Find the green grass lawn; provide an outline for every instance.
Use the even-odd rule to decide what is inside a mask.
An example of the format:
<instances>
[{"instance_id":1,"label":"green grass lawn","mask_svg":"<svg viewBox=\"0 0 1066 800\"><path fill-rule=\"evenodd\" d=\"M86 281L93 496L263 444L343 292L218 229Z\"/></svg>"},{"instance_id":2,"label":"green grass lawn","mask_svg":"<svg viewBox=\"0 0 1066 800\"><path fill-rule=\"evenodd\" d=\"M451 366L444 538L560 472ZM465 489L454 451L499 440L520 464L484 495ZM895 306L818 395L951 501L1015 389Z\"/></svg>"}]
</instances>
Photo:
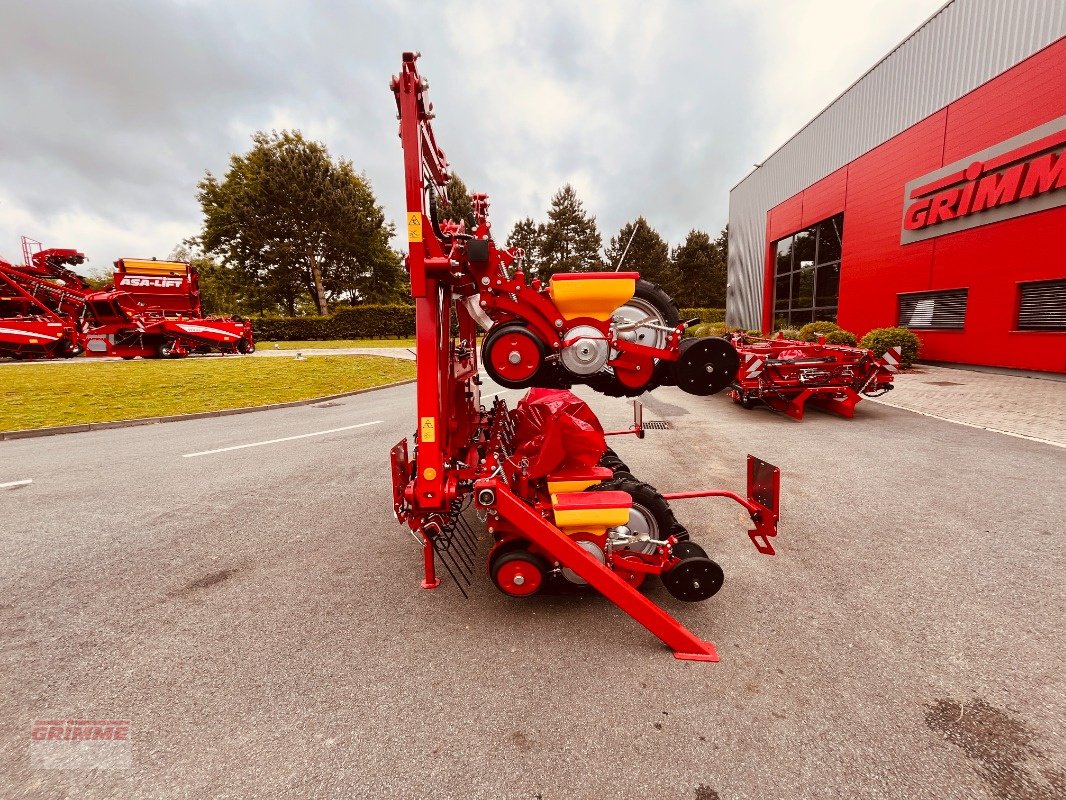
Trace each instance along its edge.
<instances>
[{"instance_id":1,"label":"green grass lawn","mask_svg":"<svg viewBox=\"0 0 1066 800\"><path fill-rule=\"evenodd\" d=\"M289 358L193 358L185 360L139 360L127 362L108 362L17 364L0 366L0 431L120 420L238 408L307 399L361 389L415 377L415 362L372 356L324 356L300 361Z\"/></svg>"},{"instance_id":2,"label":"green grass lawn","mask_svg":"<svg viewBox=\"0 0 1066 800\"><path fill-rule=\"evenodd\" d=\"M289 350L319 349L326 348L359 348L392 347L415 348L415 341L412 337L404 339L356 339L312 341L284 341L278 342L264 341L255 343L258 349L272 349L277 345L278 349Z\"/></svg>"}]
</instances>

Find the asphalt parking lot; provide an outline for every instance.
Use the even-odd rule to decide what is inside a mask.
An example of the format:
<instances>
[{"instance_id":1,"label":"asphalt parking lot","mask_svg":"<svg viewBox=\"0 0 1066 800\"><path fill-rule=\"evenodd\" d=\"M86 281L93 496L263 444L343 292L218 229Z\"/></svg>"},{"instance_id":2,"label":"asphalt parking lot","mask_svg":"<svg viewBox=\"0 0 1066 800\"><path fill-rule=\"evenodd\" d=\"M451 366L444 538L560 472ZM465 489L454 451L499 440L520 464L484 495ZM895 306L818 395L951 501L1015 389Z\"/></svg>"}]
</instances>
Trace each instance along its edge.
<instances>
[{"instance_id":1,"label":"asphalt parking lot","mask_svg":"<svg viewBox=\"0 0 1066 800\"><path fill-rule=\"evenodd\" d=\"M677 603L658 585L649 593L695 632L717 642L720 664L678 662L649 634L601 598L585 596L507 600L483 579L466 601L452 584L420 591L420 550L392 516L387 450L414 427L413 385L313 406L178 423L0 442L0 484L32 480L0 491L0 795L7 798L401 797L466 798L1056 798L1066 796L1066 713L1063 501L1066 450L865 402L851 422L811 412L803 423L666 388L646 399L646 416L674 426L615 446L637 474L663 491L718 487L743 491L745 453L760 455L782 469L782 516L777 557L762 557L750 546L741 509L720 499L677 502L677 515L727 571L722 593L699 606ZM30 765L31 722L50 717L129 718L132 759L128 770L45 770ZM627 402L587 395L606 426L625 427L631 414Z\"/></svg>"}]
</instances>

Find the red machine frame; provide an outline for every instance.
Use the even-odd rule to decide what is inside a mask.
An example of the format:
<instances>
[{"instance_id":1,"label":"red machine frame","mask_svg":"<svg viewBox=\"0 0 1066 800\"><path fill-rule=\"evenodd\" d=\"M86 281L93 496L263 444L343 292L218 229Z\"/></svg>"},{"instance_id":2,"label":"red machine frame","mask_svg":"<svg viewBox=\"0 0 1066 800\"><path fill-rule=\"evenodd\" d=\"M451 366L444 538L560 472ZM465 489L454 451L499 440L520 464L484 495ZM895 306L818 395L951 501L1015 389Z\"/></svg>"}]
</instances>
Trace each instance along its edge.
<instances>
[{"instance_id":1,"label":"red machine frame","mask_svg":"<svg viewBox=\"0 0 1066 800\"><path fill-rule=\"evenodd\" d=\"M893 377L900 365L900 349L894 346L879 358L869 349L827 344L823 335L815 342L798 341L781 338L767 339L734 333L730 338L740 355L741 362L729 393L734 402L749 410L761 403L796 420L802 420L807 403L843 418L853 418L855 408L863 395L877 397L893 389Z\"/></svg>"},{"instance_id":2,"label":"red machine frame","mask_svg":"<svg viewBox=\"0 0 1066 800\"><path fill-rule=\"evenodd\" d=\"M71 357L79 354L133 358L182 357L193 352L251 353L255 346L251 322L233 317L203 317L196 269L185 262L119 259L111 288L95 292L83 278L67 268L82 263L86 257L75 249L42 249L39 242L23 237L24 264L18 266L0 260L0 293L0 303L17 311L0 319L0 354L18 358L40 358Z\"/></svg>"},{"instance_id":3,"label":"red machine frame","mask_svg":"<svg viewBox=\"0 0 1066 800\"><path fill-rule=\"evenodd\" d=\"M526 464L514 456L514 418L499 396L487 409L481 404L475 315L488 310L522 319L558 347L563 344L555 331L564 327L557 310L537 286L527 286L520 271L507 278L506 269L518 254L492 244L485 194L472 195L477 223L471 235L461 225L437 222L432 205L449 180L447 159L437 144L431 127L432 107L424 95L428 85L416 71L416 54L404 53L401 74L393 78L404 157L409 251L407 262L415 308L417 347L417 423L413 454L405 438L391 450L395 515L414 531L422 546L424 567L423 589L439 586L434 560L452 548L469 565L475 548L456 535L470 506L486 516L487 529L500 547L520 536L532 549L580 577L664 642L678 659L718 661L714 644L700 639L636 589L645 574L664 574L681 561L671 553L679 540L672 536L657 548L655 558L627 551L608 552L606 561L597 560L552 522L553 498L543 478L531 478ZM717 496L735 500L748 511L755 527L748 534L760 552L772 556L778 518L779 470L749 455L747 498L723 490L663 494L667 500ZM619 344L620 368L616 370L621 386L632 387L636 373L664 372L656 363L676 363L682 324L667 338L674 351ZM629 433L644 436L639 421ZM452 337L453 313L457 335Z\"/></svg>"}]
</instances>

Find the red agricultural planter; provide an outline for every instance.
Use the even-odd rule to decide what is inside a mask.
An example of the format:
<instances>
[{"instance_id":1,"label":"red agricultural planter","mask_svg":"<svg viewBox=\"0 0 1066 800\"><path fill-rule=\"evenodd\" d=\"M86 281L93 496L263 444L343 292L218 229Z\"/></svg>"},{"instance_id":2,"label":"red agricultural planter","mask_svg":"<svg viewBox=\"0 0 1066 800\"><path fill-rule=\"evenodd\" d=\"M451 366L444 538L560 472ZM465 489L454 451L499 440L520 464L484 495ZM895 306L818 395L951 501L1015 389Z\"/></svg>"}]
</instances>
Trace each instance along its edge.
<instances>
[{"instance_id":1,"label":"red agricultural planter","mask_svg":"<svg viewBox=\"0 0 1066 800\"><path fill-rule=\"evenodd\" d=\"M892 348L879 358L869 349L826 344L823 336L813 343L780 338L764 339L737 334L730 337L740 355L741 362L729 392L730 397L744 408L751 409L761 404L801 421L807 404L842 417L851 418L862 395L876 397L890 391L900 362L900 348Z\"/></svg>"},{"instance_id":2,"label":"red agricultural planter","mask_svg":"<svg viewBox=\"0 0 1066 800\"><path fill-rule=\"evenodd\" d=\"M27 358L71 357L84 352L87 356L148 357L181 357L194 352L248 353L254 351L254 338L250 321L228 317L203 317L196 269L185 262L125 259L116 262L112 287L95 292L84 279L69 268L85 261L83 253L65 249L40 249L40 244L23 237L24 264L17 266L0 260L0 357Z\"/></svg>"},{"instance_id":3,"label":"red agricultural planter","mask_svg":"<svg viewBox=\"0 0 1066 800\"><path fill-rule=\"evenodd\" d=\"M437 204L447 200L448 163L433 134L426 84L416 69L416 54L404 53L401 74L393 78L404 155L410 275L418 342L416 431L412 441L404 439L391 450L394 514L411 528L422 547L425 589L439 586L437 566L442 564L465 595L482 557L469 514L481 516L492 542L484 563L491 581L506 595L525 598L555 586L591 586L670 646L677 658L717 661L714 645L699 638L638 590L649 578L658 578L673 597L686 601L707 600L723 586L723 572L676 519L668 501L700 497L726 497L744 506L752 520L751 539L760 552L772 556L778 518L779 471L749 455L747 495L718 490L664 494L637 478L606 443L606 435L644 435L639 403L632 429L605 432L589 406L568 389L579 383L611 396L635 395L661 385L675 385L696 395L714 394L731 383L739 362L735 347L723 339L681 339L685 327L671 298L635 273L584 273L556 275L546 283L525 280L519 250L497 248L490 233L487 195L473 194L474 227L441 219ZM481 403L479 366L498 385L530 389L512 411L498 395L489 405ZM478 357L478 328L486 332Z\"/></svg>"}]
</instances>

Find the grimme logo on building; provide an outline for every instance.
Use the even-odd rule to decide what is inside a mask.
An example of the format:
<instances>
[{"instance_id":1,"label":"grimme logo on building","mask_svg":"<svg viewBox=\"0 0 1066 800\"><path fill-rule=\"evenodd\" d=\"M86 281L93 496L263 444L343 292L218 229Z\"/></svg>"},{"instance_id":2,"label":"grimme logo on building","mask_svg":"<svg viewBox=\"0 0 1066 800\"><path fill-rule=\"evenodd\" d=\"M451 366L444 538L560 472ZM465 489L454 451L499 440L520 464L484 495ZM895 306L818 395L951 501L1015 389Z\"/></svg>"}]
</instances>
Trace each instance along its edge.
<instances>
[{"instance_id":1,"label":"grimme logo on building","mask_svg":"<svg viewBox=\"0 0 1066 800\"><path fill-rule=\"evenodd\" d=\"M1066 115L1046 124L914 180L905 185L901 243L906 244L1060 206L1066 203L1066 157Z\"/></svg>"}]
</instances>

